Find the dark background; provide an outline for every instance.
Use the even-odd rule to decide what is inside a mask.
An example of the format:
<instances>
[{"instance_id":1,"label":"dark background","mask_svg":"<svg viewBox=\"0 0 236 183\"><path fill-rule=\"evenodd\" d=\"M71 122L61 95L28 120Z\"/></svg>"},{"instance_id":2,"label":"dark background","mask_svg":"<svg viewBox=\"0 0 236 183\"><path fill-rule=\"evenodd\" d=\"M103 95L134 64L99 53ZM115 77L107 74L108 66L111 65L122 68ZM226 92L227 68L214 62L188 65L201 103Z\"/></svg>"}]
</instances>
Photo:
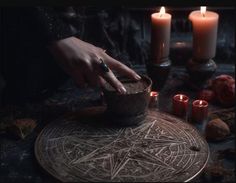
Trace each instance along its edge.
<instances>
[{"instance_id":1,"label":"dark background","mask_svg":"<svg viewBox=\"0 0 236 183\"><path fill-rule=\"evenodd\" d=\"M0 182L51 182L55 181L52 177L47 175L40 167L34 156L33 150L36 137L45 125L63 113L53 106L50 110L43 105L34 105L28 104L23 107L8 106L11 104L20 104L35 101L43 101L53 95L55 103L65 103L66 106L69 100L73 102L73 106L69 110L73 107L85 107L99 104L97 100L99 96L94 96L94 92L89 90L84 93L78 89L76 90L68 89L72 85L69 81L69 87L65 90L57 90L58 87L68 83L69 77L61 70L57 64L48 53L41 41L39 34L25 27L21 17L15 17L11 12L15 9L22 10L27 7L0 7L1 52L0 69L0 121L4 117L8 115L4 110L8 111L12 118L29 117L37 120L38 127L24 140L19 139L17 140L5 135L0 134ZM73 24L79 31L79 37L83 40L88 41L107 50L106 52L122 62L135 69L140 68L145 70L145 63L149 60L150 42L150 14L159 10L161 6L145 7L134 7L130 6L108 7L104 8L95 6L84 6L74 8L78 14L73 20ZM169 93L163 92L162 102L164 107L168 106L166 101L171 98L168 96L175 92L174 85L178 84L174 78L180 73L185 73L185 64L192 54L192 48L191 44L192 36L191 24L188 20L188 16L191 11L199 9L199 6L185 6L181 7L170 6L166 6L166 11L172 15L171 45L170 50L170 58L174 67L177 68L174 72L168 86L170 90ZM230 73L234 76L235 60L235 7L213 6L206 9L212 10L218 13L220 18L219 21L216 57L214 59L218 65L217 74L222 73ZM228 141L226 142L210 144L211 152L221 149L234 148L234 141ZM97 98L91 101L88 105L85 101L89 98ZM233 169L232 160L227 167ZM177 88L177 92L185 90L182 88ZM193 92L191 98L195 97ZM178 45L183 45L179 49Z\"/></svg>"},{"instance_id":2,"label":"dark background","mask_svg":"<svg viewBox=\"0 0 236 183\"><path fill-rule=\"evenodd\" d=\"M0 9L1 23L1 59L0 64L1 80L0 78L1 100L1 104L16 103L22 103L35 100L40 100L51 95L53 91L68 79L68 78L49 54L41 40L40 33L29 25L25 26L25 17L15 16L14 12L21 11L31 7L3 7ZM72 11L76 13L75 17L70 19L71 25L79 31L79 38L107 50L107 53L129 66L143 65L149 60L150 42L150 27L151 29L150 17L151 13L159 11L160 7L133 7L129 6L109 7L79 6L81 7L67 7L68 17ZM188 18L189 13L194 10L198 10L200 6L182 7L167 6L166 11L172 15L170 57L173 65L184 65L191 56L192 27ZM229 64L234 64L235 52L234 48L235 44L235 16L233 7L215 7L207 7L208 10L216 11L219 15L219 21L216 56L214 60L218 63ZM28 21L33 21L31 17L27 17Z\"/></svg>"}]
</instances>

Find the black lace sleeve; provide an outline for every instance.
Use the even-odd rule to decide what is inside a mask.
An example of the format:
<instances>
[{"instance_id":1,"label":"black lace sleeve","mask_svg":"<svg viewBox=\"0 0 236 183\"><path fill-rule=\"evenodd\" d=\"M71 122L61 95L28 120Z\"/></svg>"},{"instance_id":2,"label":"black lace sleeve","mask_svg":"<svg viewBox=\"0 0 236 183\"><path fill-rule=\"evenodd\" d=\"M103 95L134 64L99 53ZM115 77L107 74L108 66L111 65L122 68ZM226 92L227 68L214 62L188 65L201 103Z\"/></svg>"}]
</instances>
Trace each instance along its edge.
<instances>
[{"instance_id":1,"label":"black lace sleeve","mask_svg":"<svg viewBox=\"0 0 236 183\"><path fill-rule=\"evenodd\" d=\"M66 38L77 34L76 30L74 29L72 29L71 25L67 22L60 16L60 12L55 8L51 7L34 7L31 12L33 17L35 18L35 22L38 30L43 34L42 36L44 37L46 42L49 43L53 41L54 41Z\"/></svg>"}]
</instances>

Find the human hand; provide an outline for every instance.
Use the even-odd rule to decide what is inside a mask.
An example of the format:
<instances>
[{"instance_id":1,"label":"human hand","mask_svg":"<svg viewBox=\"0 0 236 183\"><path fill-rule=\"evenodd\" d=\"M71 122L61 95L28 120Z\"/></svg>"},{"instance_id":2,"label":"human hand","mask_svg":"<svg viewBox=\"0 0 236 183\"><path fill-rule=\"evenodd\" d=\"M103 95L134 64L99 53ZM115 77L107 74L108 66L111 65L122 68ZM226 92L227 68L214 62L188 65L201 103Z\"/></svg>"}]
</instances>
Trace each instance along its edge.
<instances>
[{"instance_id":1,"label":"human hand","mask_svg":"<svg viewBox=\"0 0 236 183\"><path fill-rule=\"evenodd\" d=\"M142 78L134 71L125 65L106 54L104 50L89 43L83 41L75 37L70 37L65 39L60 40L53 43L49 46L49 49L61 66L65 71L67 73L72 77L78 86L83 87L87 84L91 86L103 86L107 82L111 84L120 94L125 94L126 90L121 82L117 79L112 70L116 71L121 75L125 76L131 79L138 80ZM105 73L101 66L101 61L103 61L110 69Z\"/></svg>"}]
</instances>

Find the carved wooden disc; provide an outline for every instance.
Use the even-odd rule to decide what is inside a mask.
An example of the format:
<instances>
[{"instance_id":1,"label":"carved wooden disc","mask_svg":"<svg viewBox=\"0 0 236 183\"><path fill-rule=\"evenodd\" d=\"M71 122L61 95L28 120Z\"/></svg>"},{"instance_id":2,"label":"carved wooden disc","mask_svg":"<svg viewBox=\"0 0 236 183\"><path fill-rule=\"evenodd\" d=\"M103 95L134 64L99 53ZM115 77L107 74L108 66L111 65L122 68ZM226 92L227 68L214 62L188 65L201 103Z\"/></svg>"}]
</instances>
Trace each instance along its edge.
<instances>
[{"instance_id":1,"label":"carved wooden disc","mask_svg":"<svg viewBox=\"0 0 236 183\"><path fill-rule=\"evenodd\" d=\"M165 182L163 181L178 182L189 181L202 171L208 161L209 151L208 145L198 132L193 126L167 114L156 111L150 110L146 118L141 125L133 127L123 127L107 126L102 124L102 118L96 117L87 118L85 117L67 117L55 121L46 126L38 137L35 144L35 151L36 157L41 166L52 175L63 182L90 181L111 182L124 181L145 182Z\"/></svg>"}]
</instances>

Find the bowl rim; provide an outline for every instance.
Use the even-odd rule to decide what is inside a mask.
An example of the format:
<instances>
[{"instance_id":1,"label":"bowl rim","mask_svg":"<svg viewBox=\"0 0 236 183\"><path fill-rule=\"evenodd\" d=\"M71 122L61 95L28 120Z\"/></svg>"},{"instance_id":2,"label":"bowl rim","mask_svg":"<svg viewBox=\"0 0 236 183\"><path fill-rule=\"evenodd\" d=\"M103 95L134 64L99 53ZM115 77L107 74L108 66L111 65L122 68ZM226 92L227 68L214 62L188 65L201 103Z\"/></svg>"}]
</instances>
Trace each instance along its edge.
<instances>
[{"instance_id":1,"label":"bowl rim","mask_svg":"<svg viewBox=\"0 0 236 183\"><path fill-rule=\"evenodd\" d=\"M134 93L125 94L122 96L127 96L136 95L141 93L145 93L146 92L150 89L151 92L152 83L153 83L151 79L151 78L144 74L140 74L142 75L138 75L142 78L140 79L145 79L145 81L147 81L148 86L144 89L140 91L138 91ZM112 90L107 90L105 86L102 88L102 91L105 93L113 94L117 95L117 91L114 90L110 91ZM121 96L123 95L118 95Z\"/></svg>"}]
</instances>

